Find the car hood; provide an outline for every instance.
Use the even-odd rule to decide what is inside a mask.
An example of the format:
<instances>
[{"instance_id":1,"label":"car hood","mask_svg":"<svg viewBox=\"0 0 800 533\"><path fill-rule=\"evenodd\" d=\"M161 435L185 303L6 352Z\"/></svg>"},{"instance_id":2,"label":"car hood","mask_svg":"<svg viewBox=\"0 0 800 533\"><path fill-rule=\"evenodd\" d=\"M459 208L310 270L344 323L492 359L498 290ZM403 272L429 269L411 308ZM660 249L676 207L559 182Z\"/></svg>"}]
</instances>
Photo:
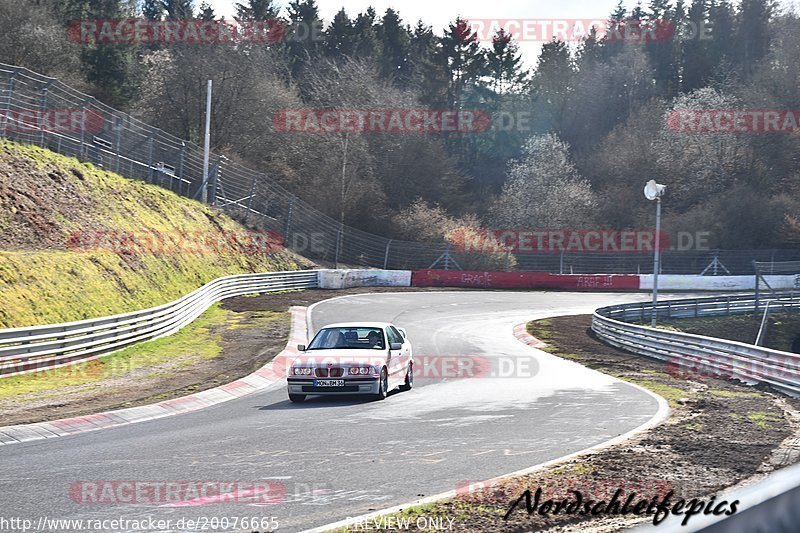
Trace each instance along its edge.
<instances>
[{"instance_id":1,"label":"car hood","mask_svg":"<svg viewBox=\"0 0 800 533\"><path fill-rule=\"evenodd\" d=\"M386 360L387 354L387 350L383 349L327 349L323 350L313 350L303 353L294 359L291 364L293 366L324 367L330 365L336 366L347 365L378 365L383 364Z\"/></svg>"}]
</instances>

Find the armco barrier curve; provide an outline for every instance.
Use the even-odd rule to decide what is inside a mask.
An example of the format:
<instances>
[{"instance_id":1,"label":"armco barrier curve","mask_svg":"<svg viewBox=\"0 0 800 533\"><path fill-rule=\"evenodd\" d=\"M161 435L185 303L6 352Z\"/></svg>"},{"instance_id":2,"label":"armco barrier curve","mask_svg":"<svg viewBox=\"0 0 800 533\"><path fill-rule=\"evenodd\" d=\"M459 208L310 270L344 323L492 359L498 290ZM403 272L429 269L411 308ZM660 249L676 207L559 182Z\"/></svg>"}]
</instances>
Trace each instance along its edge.
<instances>
[{"instance_id":1,"label":"armco barrier curve","mask_svg":"<svg viewBox=\"0 0 800 533\"><path fill-rule=\"evenodd\" d=\"M739 342L649 327L631 322L649 323L654 310L652 303L633 303L600 308L593 315L592 330L607 343L634 353L663 360L676 371L690 374L729 377L751 384L763 383L792 396L800 397L800 354L774 350ZM659 318L684 318L758 312L764 310L768 304L771 310L792 309L800 308L800 292L787 292L757 299L751 295L662 301L654 309Z\"/></svg>"},{"instance_id":2,"label":"armco barrier curve","mask_svg":"<svg viewBox=\"0 0 800 533\"><path fill-rule=\"evenodd\" d=\"M19 374L52 369L80 362L86 362L134 344L174 333L198 317L212 304L226 298L248 294L321 287L335 289L357 286L409 286L411 275L409 271L353 270L324 270L314 270L235 275L220 278L173 302L149 309L111 316L66 323L0 330L0 378Z\"/></svg>"},{"instance_id":3,"label":"armco barrier curve","mask_svg":"<svg viewBox=\"0 0 800 533\"><path fill-rule=\"evenodd\" d=\"M199 316L212 304L226 298L247 294L318 287L318 271L291 271L285 272L237 275L220 278L173 302L149 309L106 317L59 324L0 330L0 377L56 368L69 364L87 361L137 343L174 333Z\"/></svg>"}]
</instances>

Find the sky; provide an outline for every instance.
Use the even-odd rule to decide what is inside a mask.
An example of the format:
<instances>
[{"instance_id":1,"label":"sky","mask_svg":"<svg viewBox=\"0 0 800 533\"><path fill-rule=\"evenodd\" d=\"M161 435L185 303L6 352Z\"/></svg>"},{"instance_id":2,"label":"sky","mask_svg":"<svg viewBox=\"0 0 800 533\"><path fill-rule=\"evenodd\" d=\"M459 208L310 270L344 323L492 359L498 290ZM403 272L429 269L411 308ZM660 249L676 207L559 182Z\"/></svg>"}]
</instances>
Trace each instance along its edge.
<instances>
[{"instance_id":1,"label":"sky","mask_svg":"<svg viewBox=\"0 0 800 533\"><path fill-rule=\"evenodd\" d=\"M351 18L373 5L380 17L390 7L398 11L406 24L414 25L420 19L434 28L436 34L441 34L441 30L458 16L470 20L487 20L510 19L537 20L606 19L616 6L619 0L435 0L317 0L322 18L328 23L343 6ZM537 41L520 42L520 48L525 64L532 67L536 62L542 43ZM231 18L235 13L235 3L242 0L208 0L218 17ZM636 5L637 0L624 0L623 3L628 11ZM796 0L784 0L781 4L785 6L796 4ZM288 5L288 0L279 0L278 4L284 6ZM643 7L647 5L647 0L642 0Z\"/></svg>"}]
</instances>

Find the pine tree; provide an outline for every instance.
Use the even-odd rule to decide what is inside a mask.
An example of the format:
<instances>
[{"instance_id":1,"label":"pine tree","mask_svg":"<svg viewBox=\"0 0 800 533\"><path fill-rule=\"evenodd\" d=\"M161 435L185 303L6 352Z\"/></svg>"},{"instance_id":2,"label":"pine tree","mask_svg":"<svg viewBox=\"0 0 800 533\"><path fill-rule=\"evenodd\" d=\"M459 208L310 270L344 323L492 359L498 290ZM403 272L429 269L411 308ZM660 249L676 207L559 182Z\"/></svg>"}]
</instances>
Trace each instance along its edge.
<instances>
[{"instance_id":1,"label":"pine tree","mask_svg":"<svg viewBox=\"0 0 800 533\"><path fill-rule=\"evenodd\" d=\"M321 35L322 22L320 18L316 0L292 0L288 5L289 23L289 32L287 44L285 48L290 71L296 79L307 63L319 55L320 45L318 39Z\"/></svg>"},{"instance_id":2,"label":"pine tree","mask_svg":"<svg viewBox=\"0 0 800 533\"><path fill-rule=\"evenodd\" d=\"M440 57L438 40L431 27L419 20L414 28L411 43L411 59L414 83L418 87L421 102L432 107L445 106L446 98L446 89L448 85L449 73L437 59Z\"/></svg>"},{"instance_id":3,"label":"pine tree","mask_svg":"<svg viewBox=\"0 0 800 533\"><path fill-rule=\"evenodd\" d=\"M440 53L440 62L450 71L450 80L448 90L448 104L456 110L461 107L464 92L468 85L478 80L485 72L486 61L484 52L479 45L477 34L471 31L466 21L459 17L449 25L444 34L439 40L441 46Z\"/></svg>"},{"instance_id":4,"label":"pine tree","mask_svg":"<svg viewBox=\"0 0 800 533\"><path fill-rule=\"evenodd\" d=\"M563 41L552 41L543 45L539 57L537 67L532 79L532 93L534 100L534 114L537 119L537 125L540 131L561 131L565 112L572 88L575 71L575 66L567 46Z\"/></svg>"},{"instance_id":5,"label":"pine tree","mask_svg":"<svg viewBox=\"0 0 800 533\"><path fill-rule=\"evenodd\" d=\"M353 25L346 13L343 7L337 13L325 33L325 39L324 46L326 54L333 58L339 58L352 57L355 50L355 39Z\"/></svg>"},{"instance_id":6,"label":"pine tree","mask_svg":"<svg viewBox=\"0 0 800 533\"><path fill-rule=\"evenodd\" d=\"M194 0L163 0L162 4L168 20L189 20L194 18Z\"/></svg>"},{"instance_id":7,"label":"pine tree","mask_svg":"<svg viewBox=\"0 0 800 533\"><path fill-rule=\"evenodd\" d=\"M236 20L249 20L266 21L278 19L279 9L274 5L274 0L248 0L243 3L236 3Z\"/></svg>"},{"instance_id":8,"label":"pine tree","mask_svg":"<svg viewBox=\"0 0 800 533\"><path fill-rule=\"evenodd\" d=\"M678 73L679 66L674 53L675 41L680 38L677 33L678 29L677 23L674 19L674 13L670 8L668 0L651 0L646 15L652 38L646 40L645 46L648 57L653 69L657 90L660 95L671 97L675 96L679 89Z\"/></svg>"},{"instance_id":9,"label":"pine tree","mask_svg":"<svg viewBox=\"0 0 800 533\"><path fill-rule=\"evenodd\" d=\"M207 22L213 21L217 18L213 9L207 2L203 1L200 6L199 9L198 19Z\"/></svg>"},{"instance_id":10,"label":"pine tree","mask_svg":"<svg viewBox=\"0 0 800 533\"><path fill-rule=\"evenodd\" d=\"M735 41L738 45L736 57L738 63L743 69L745 74L752 73L759 61L768 53L770 44L769 23L776 6L772 0L742 0L737 17L737 28Z\"/></svg>"},{"instance_id":11,"label":"pine tree","mask_svg":"<svg viewBox=\"0 0 800 533\"><path fill-rule=\"evenodd\" d=\"M144 0L142 7L142 14L145 19L154 21L162 19L164 14L163 4L160 0Z\"/></svg>"},{"instance_id":12,"label":"pine tree","mask_svg":"<svg viewBox=\"0 0 800 533\"><path fill-rule=\"evenodd\" d=\"M707 25L708 17L708 7L707 0L693 0L688 13L688 19L691 24L690 28L693 34L683 44L683 53L682 62L683 66L682 91L688 92L706 85L710 75L711 64L708 51L709 45L699 30Z\"/></svg>"},{"instance_id":13,"label":"pine tree","mask_svg":"<svg viewBox=\"0 0 800 533\"><path fill-rule=\"evenodd\" d=\"M735 51L732 46L734 42L731 37L734 33L734 13L731 4L726 0L713 0L709 10L709 26L711 33L711 41L709 45L709 59L715 74L720 75L725 73L721 71L730 69L730 64L735 54Z\"/></svg>"},{"instance_id":14,"label":"pine tree","mask_svg":"<svg viewBox=\"0 0 800 533\"><path fill-rule=\"evenodd\" d=\"M520 92L526 83L527 74L522 68L522 62L518 44L514 41L512 36L501 29L494 35L491 49L487 53L487 62L491 80L491 89L498 94L503 94L509 92Z\"/></svg>"},{"instance_id":15,"label":"pine tree","mask_svg":"<svg viewBox=\"0 0 800 533\"><path fill-rule=\"evenodd\" d=\"M353 29L355 37L355 47L354 56L363 59L377 59L380 53L380 47L375 26L376 24L376 12L371 6L364 12L359 14L353 23Z\"/></svg>"},{"instance_id":16,"label":"pine tree","mask_svg":"<svg viewBox=\"0 0 800 533\"><path fill-rule=\"evenodd\" d=\"M408 31L403 25L400 17L396 11L389 7L377 28L377 34L381 47L381 53L379 59L379 66L382 76L392 79L397 86L403 87L408 86L411 80L410 43L410 36Z\"/></svg>"},{"instance_id":17,"label":"pine tree","mask_svg":"<svg viewBox=\"0 0 800 533\"><path fill-rule=\"evenodd\" d=\"M112 105L124 106L133 97L135 90L135 85L132 79L132 70L135 48L124 44L106 43L88 44L81 52L81 61L87 81L93 84L96 89L95 94L102 100ZM90 0L81 2L77 1L70 2L69 10L73 13L81 13L82 18L95 19L118 20L130 14L123 11L122 6L117 0Z\"/></svg>"}]
</instances>

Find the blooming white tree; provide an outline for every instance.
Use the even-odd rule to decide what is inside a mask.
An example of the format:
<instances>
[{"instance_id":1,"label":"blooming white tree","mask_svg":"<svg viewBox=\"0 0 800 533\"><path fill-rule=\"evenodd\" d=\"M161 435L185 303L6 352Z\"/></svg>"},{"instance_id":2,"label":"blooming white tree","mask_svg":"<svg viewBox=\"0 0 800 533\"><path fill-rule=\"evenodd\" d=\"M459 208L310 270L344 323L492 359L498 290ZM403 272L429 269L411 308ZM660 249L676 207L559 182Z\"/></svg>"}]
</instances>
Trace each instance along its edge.
<instances>
[{"instance_id":1,"label":"blooming white tree","mask_svg":"<svg viewBox=\"0 0 800 533\"><path fill-rule=\"evenodd\" d=\"M492 222L499 227L511 227L531 229L572 228L584 226L592 221L596 200L589 182L582 177L570 159L569 145L553 134L531 136L524 147L522 157L509 163L508 176L499 197L491 208Z\"/></svg>"}]
</instances>

